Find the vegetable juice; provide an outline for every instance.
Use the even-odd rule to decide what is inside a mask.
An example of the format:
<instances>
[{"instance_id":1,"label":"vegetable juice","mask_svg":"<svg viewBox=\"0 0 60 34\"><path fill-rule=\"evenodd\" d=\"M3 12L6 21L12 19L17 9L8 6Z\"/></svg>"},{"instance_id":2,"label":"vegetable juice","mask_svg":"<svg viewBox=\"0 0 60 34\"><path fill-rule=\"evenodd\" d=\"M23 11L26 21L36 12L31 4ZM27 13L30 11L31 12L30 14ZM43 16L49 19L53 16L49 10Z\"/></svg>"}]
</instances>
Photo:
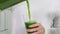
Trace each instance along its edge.
<instances>
[{"instance_id":1,"label":"vegetable juice","mask_svg":"<svg viewBox=\"0 0 60 34\"><path fill-rule=\"evenodd\" d=\"M37 24L36 23L35 21L31 21L31 16L30 9L30 5L28 0L26 0L28 11L28 15L29 21L25 22L26 29L30 29L29 26L33 24ZM29 32L28 34L30 34Z\"/></svg>"}]
</instances>

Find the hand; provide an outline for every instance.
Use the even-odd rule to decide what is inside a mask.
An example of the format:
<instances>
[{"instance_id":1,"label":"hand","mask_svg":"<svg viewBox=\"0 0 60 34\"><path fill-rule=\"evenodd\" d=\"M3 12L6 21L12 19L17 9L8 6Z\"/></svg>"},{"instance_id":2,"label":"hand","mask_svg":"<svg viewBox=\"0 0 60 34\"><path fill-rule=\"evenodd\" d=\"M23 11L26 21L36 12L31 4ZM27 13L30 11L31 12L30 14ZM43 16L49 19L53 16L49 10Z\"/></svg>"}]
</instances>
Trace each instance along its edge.
<instances>
[{"instance_id":1,"label":"hand","mask_svg":"<svg viewBox=\"0 0 60 34\"><path fill-rule=\"evenodd\" d=\"M44 34L45 32L45 31L44 27L40 24L34 24L30 26L28 26L32 29L27 29L27 33L28 32L32 34Z\"/></svg>"}]
</instances>

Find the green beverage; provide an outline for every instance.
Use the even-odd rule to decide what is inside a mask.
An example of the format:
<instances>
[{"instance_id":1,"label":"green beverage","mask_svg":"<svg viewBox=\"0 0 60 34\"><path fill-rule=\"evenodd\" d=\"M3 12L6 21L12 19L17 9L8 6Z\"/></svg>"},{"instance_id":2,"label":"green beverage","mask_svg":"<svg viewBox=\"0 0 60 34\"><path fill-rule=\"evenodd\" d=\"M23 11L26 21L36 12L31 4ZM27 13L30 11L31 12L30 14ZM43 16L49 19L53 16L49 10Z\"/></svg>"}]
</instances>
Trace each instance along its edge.
<instances>
[{"instance_id":1,"label":"green beverage","mask_svg":"<svg viewBox=\"0 0 60 34\"><path fill-rule=\"evenodd\" d=\"M30 9L30 5L28 0L26 0L28 11L28 16L30 22L31 20L31 16Z\"/></svg>"},{"instance_id":2,"label":"green beverage","mask_svg":"<svg viewBox=\"0 0 60 34\"><path fill-rule=\"evenodd\" d=\"M28 27L31 26L29 25L36 24L36 22L34 21L28 21L30 22L25 22L26 29L32 29ZM28 34L30 34L29 32Z\"/></svg>"},{"instance_id":3,"label":"green beverage","mask_svg":"<svg viewBox=\"0 0 60 34\"><path fill-rule=\"evenodd\" d=\"M36 23L35 21L28 21L30 22L25 22L26 28L26 29L30 29L29 26L33 24L37 24Z\"/></svg>"},{"instance_id":4,"label":"green beverage","mask_svg":"<svg viewBox=\"0 0 60 34\"><path fill-rule=\"evenodd\" d=\"M28 11L28 15L29 21L25 22L26 29L30 29L29 26L33 24L37 24L36 23L35 21L31 21L31 16L30 9L30 5L28 0L26 0ZM29 32L28 34L30 34Z\"/></svg>"}]
</instances>

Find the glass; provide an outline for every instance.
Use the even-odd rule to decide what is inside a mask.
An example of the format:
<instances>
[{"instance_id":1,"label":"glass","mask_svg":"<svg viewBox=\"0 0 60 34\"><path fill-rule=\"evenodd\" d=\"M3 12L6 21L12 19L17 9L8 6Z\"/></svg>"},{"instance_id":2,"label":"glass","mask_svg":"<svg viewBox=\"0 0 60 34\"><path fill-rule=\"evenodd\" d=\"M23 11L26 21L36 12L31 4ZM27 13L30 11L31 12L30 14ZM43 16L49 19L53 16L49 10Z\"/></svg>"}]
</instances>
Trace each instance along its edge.
<instances>
[{"instance_id":1,"label":"glass","mask_svg":"<svg viewBox=\"0 0 60 34\"><path fill-rule=\"evenodd\" d=\"M30 28L29 27L29 26L37 23L32 17L31 21L28 21L28 18L26 16L28 15L22 15L23 19L22 17L25 27L26 31L28 29L32 29ZM26 32L28 33L26 34L32 34L30 33Z\"/></svg>"},{"instance_id":2,"label":"glass","mask_svg":"<svg viewBox=\"0 0 60 34\"><path fill-rule=\"evenodd\" d=\"M36 23L35 21L27 21L26 23L25 21L26 30L31 28L28 27L33 24L37 24ZM28 34L30 34L29 32Z\"/></svg>"},{"instance_id":3,"label":"glass","mask_svg":"<svg viewBox=\"0 0 60 34\"><path fill-rule=\"evenodd\" d=\"M28 21L30 22L25 22L26 28L26 29L30 29L29 26L33 24L37 24L36 23L35 21Z\"/></svg>"}]
</instances>

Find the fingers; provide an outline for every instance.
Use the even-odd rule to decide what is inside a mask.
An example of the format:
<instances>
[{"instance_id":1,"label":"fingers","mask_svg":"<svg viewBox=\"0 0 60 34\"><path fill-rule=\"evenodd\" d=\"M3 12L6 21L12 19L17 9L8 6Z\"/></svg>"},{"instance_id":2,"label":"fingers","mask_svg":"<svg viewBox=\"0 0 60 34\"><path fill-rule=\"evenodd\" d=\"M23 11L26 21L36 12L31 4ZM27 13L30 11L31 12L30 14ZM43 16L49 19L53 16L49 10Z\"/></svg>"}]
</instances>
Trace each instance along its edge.
<instances>
[{"instance_id":1,"label":"fingers","mask_svg":"<svg viewBox=\"0 0 60 34\"><path fill-rule=\"evenodd\" d=\"M28 29L27 32L33 33L31 32L36 32L41 29L39 28L41 27L36 27L38 28Z\"/></svg>"},{"instance_id":2,"label":"fingers","mask_svg":"<svg viewBox=\"0 0 60 34\"><path fill-rule=\"evenodd\" d=\"M35 28L40 26L40 24L34 24L30 26L28 27L30 28Z\"/></svg>"},{"instance_id":3,"label":"fingers","mask_svg":"<svg viewBox=\"0 0 60 34\"><path fill-rule=\"evenodd\" d=\"M44 34L45 30L43 26L40 24L34 24L30 26L28 26L32 29L28 29L27 32L33 34Z\"/></svg>"},{"instance_id":4,"label":"fingers","mask_svg":"<svg viewBox=\"0 0 60 34\"><path fill-rule=\"evenodd\" d=\"M41 26L39 25L41 24L35 24L30 26L28 26L32 29L28 29L27 32L35 32L44 28ZM37 26L38 26L38 27L37 28Z\"/></svg>"},{"instance_id":5,"label":"fingers","mask_svg":"<svg viewBox=\"0 0 60 34\"><path fill-rule=\"evenodd\" d=\"M29 29L26 31L32 34L44 34L45 31L43 31L45 30L40 27L32 29Z\"/></svg>"},{"instance_id":6,"label":"fingers","mask_svg":"<svg viewBox=\"0 0 60 34\"><path fill-rule=\"evenodd\" d=\"M44 34L44 31L43 30L39 30L36 32L30 34Z\"/></svg>"}]
</instances>

